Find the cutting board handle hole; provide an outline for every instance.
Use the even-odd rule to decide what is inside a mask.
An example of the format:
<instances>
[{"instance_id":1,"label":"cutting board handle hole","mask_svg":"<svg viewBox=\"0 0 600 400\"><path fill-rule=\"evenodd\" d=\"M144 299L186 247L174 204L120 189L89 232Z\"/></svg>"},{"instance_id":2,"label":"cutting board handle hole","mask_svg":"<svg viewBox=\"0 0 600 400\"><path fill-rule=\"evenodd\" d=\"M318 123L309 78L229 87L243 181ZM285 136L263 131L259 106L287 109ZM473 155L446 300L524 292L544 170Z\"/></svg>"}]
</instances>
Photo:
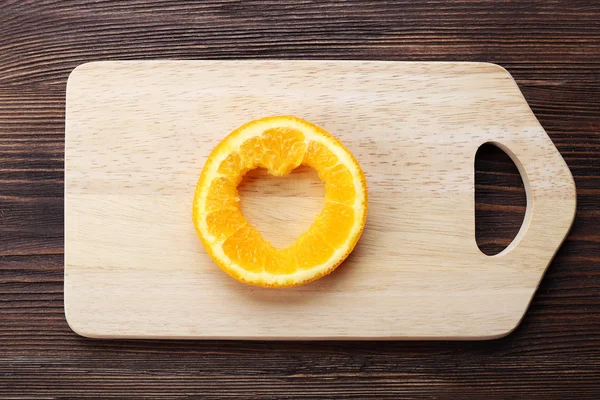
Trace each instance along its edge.
<instances>
[{"instance_id":1,"label":"cutting board handle hole","mask_svg":"<svg viewBox=\"0 0 600 400\"><path fill-rule=\"evenodd\" d=\"M475 157L475 234L478 247L486 255L494 255L499 253L507 247L514 239L523 223L526 209L526 194L522 178L517 167L508 155L503 150L492 144L486 143L479 148Z\"/></svg>"}]
</instances>

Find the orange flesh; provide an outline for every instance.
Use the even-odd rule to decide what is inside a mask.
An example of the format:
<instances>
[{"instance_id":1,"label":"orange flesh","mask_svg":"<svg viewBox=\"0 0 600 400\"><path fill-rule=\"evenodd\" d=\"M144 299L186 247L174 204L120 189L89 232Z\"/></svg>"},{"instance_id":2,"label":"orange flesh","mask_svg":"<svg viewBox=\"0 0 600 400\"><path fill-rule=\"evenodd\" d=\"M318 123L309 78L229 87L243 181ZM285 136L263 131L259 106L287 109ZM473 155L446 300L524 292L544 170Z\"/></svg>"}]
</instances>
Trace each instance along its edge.
<instances>
[{"instance_id":1,"label":"orange flesh","mask_svg":"<svg viewBox=\"0 0 600 400\"><path fill-rule=\"evenodd\" d=\"M238 280L263 286L287 287L305 283L331 272L351 251L362 231L366 217L366 188L362 171L350 153L336 140L322 130L316 130L348 154L344 160L352 160L355 164L345 165L324 142L308 139L302 131L285 125L285 119L283 125L267 128L258 136L252 136L233 149L218 163L215 175L208 177L203 170L194 202L194 220L198 232L208 252L223 269ZM271 245L242 215L237 187L245 173L250 169L265 167L272 175L281 176L286 175L302 164L307 165L317 170L320 178L325 182L326 191L324 208L309 229L304 233L288 248L278 249ZM218 146L212 153L223 154L223 149ZM342 251L348 249L334 259L338 250ZM320 129L298 119L312 128ZM348 166L355 171L354 176ZM294 118L290 117L271 117L276 118ZM321 268L330 264L328 269ZM257 279L249 278L261 275ZM357 202L357 195L362 201Z\"/></svg>"}]
</instances>

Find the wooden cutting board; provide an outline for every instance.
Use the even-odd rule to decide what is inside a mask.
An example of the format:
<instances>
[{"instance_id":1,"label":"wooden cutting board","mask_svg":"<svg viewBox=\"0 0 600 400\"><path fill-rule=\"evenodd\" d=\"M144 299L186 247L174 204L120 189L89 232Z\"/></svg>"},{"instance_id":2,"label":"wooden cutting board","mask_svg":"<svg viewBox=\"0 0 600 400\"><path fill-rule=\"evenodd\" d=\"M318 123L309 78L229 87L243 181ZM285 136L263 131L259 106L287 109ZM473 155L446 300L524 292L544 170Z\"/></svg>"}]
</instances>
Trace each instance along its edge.
<instances>
[{"instance_id":1,"label":"wooden cutting board","mask_svg":"<svg viewBox=\"0 0 600 400\"><path fill-rule=\"evenodd\" d=\"M83 336L110 338L327 339L490 339L506 335L518 325L545 271L571 226L576 206L575 188L569 169L528 106L511 76L500 66L484 63L426 63L319 61L138 61L89 63L78 67L70 76L67 88L65 179L65 312L71 328ZM245 285L227 276L209 259L197 237L191 219L192 197L207 154L226 134L246 122L263 116L292 114L316 123L341 139L355 155L365 171L369 189L369 218L363 235L352 256L330 276L294 289L267 289ZM498 256L486 256L476 246L474 214L474 158L478 148L489 141L498 145L514 159L525 182L528 206L523 226L512 244ZM306 229L322 203L323 190L310 170L304 169L283 179L254 171L241 187L244 213L277 245L283 245Z\"/></svg>"}]
</instances>

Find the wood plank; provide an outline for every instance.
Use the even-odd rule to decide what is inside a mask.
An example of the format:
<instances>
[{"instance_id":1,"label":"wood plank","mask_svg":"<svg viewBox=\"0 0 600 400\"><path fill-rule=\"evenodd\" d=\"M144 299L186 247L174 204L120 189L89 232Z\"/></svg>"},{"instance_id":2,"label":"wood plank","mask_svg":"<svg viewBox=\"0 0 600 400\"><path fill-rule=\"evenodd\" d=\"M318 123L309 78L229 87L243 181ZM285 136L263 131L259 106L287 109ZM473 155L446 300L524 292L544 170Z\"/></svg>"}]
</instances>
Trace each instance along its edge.
<instances>
[{"instance_id":1,"label":"wood plank","mask_svg":"<svg viewBox=\"0 0 600 400\"><path fill-rule=\"evenodd\" d=\"M261 397L265 399L296 398L312 399L357 398L465 398L596 399L600 390L599 367L600 311L598 270L600 239L595 236L600 219L600 194L579 190L600 188L600 158L587 153L598 152L599 66L597 47L571 53L580 40L600 44L598 26L600 11L597 0L474 1L434 2L394 1L277 2L255 1L240 3L223 0L193 3L180 1L6 1L0 2L0 113L9 113L0 123L0 138L6 145L27 137L32 147L51 136L64 144L64 89L68 73L82 62L106 59L141 58L298 58L491 61L505 66L515 78L532 109L571 168L578 188L578 211L573 228L547 272L520 327L506 338L485 342L336 342L110 341L84 340L70 331L62 315L62 235L49 239L41 229L35 238L48 241L59 254L45 257L46 247L32 247L29 255L0 257L0 286L0 303L10 310L25 306L35 311L48 307L57 317L26 313L17 321L0 310L0 358L0 394L5 397L18 395L34 399L63 398L174 399L188 397L217 399ZM30 196L54 196L62 205L62 190L38 183L45 180L47 172L29 166L25 158L17 171L7 171L0 162L0 194L23 196L18 185L4 186L5 181L24 181ZM502 197L501 186L519 187L521 178L515 177L478 197L477 204L487 204L502 222L481 230L478 242L500 240L500 247L508 245L517 224L496 201ZM476 166L480 185L496 187L495 175L480 172L511 166L507 156L496 162L483 158ZM6 121L20 122L22 115L32 115L31 103L48 105L55 117L7 126ZM40 229L34 218L22 222L0 218L0 236L5 228ZM57 283L44 283L37 270L56 271ZM62 179L63 171L52 164L50 180ZM23 200L32 214L41 216L44 211ZM233 30L238 34L219 42L220 34ZM12 248L15 242L8 239L0 249ZM18 77L6 75L19 64ZM148 389L148 384L157 381L165 384ZM43 60L38 54L53 46ZM63 156L62 146L57 146L56 156ZM50 222L62 231L62 222ZM9 277L23 283L7 283Z\"/></svg>"}]
</instances>

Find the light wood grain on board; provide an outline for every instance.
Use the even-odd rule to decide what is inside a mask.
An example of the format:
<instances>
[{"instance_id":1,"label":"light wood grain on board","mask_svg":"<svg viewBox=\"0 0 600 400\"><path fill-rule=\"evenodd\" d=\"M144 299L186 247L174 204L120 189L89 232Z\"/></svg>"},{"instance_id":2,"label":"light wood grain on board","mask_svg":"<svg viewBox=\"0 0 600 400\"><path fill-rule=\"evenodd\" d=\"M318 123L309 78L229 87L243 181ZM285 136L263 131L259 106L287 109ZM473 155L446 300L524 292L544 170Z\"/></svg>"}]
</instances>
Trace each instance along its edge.
<instances>
[{"instance_id":1,"label":"light wood grain on board","mask_svg":"<svg viewBox=\"0 0 600 400\"><path fill-rule=\"evenodd\" d=\"M510 75L499 66L483 63L417 63L325 61L162 61L158 62L101 62L82 65L73 72L67 86L65 181L65 311L72 329L85 336L112 338L409 339L421 338L482 339L506 335L519 323L547 267L571 225L575 209L575 190L571 174L552 142L534 117ZM339 137L356 156L365 172L369 188L369 216L365 232L351 257L330 276L299 288L276 290L247 286L231 279L212 263L196 236L191 219L191 202L199 173L210 150L230 131L253 118L288 113L311 121ZM476 246L474 229L474 156L480 144L494 142L511 156L521 171L528 195L528 207L523 227L511 245L496 257L485 256ZM294 202L299 219L314 214L320 188L304 184L303 172L289 176L300 183L273 192L273 185L248 184L243 192L248 204L266 214L261 228L268 237L290 229L279 223L282 204Z\"/></svg>"}]
</instances>

